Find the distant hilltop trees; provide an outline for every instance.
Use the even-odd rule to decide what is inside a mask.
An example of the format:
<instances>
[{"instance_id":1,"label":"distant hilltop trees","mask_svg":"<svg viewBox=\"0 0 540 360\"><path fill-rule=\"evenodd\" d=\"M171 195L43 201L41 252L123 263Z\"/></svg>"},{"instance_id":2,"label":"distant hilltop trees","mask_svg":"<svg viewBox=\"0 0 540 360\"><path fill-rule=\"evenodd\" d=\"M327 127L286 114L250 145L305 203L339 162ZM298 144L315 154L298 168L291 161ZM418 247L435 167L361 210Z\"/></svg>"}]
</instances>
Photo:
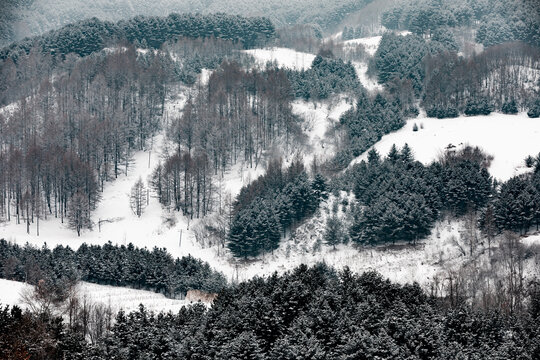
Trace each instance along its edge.
<instances>
[{"instance_id":1,"label":"distant hilltop trees","mask_svg":"<svg viewBox=\"0 0 540 360\"><path fill-rule=\"evenodd\" d=\"M191 14L171 14L167 17L139 16L127 21L123 20L115 23L94 18L77 22L39 36L24 39L0 50L0 59L12 58L15 62L19 56L28 54L32 48L36 47L46 53L63 56L72 53L82 56L86 56L94 52L101 50L111 43L118 41L125 40L135 44L143 44L152 48L158 48L165 42L179 37L196 38L215 38L233 41L235 43L240 43L246 48L264 45L268 39L275 37L275 27L269 19L262 17L247 17L228 15L220 13L211 15Z\"/></svg>"}]
</instances>

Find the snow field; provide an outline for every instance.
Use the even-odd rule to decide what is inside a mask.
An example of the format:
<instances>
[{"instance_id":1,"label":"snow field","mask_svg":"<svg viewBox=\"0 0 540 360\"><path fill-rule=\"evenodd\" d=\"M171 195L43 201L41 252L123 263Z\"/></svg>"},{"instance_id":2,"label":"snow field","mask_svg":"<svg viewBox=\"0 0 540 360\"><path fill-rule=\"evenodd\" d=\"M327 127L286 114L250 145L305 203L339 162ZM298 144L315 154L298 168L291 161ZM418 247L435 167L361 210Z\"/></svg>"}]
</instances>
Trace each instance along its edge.
<instances>
[{"instance_id":1,"label":"snow field","mask_svg":"<svg viewBox=\"0 0 540 360\"><path fill-rule=\"evenodd\" d=\"M137 310L140 304L144 305L147 310L156 312L165 311L177 312L184 306L189 303L185 300L170 299L161 294L155 293L150 291L119 287L95 284L86 282L79 282L76 290L80 299L86 299L90 304L110 306L115 315L121 309L127 312ZM14 305L25 306L21 303L20 296L23 291L32 291L32 286L28 284L4 279L0 279L0 304L13 306Z\"/></svg>"},{"instance_id":2,"label":"snow field","mask_svg":"<svg viewBox=\"0 0 540 360\"><path fill-rule=\"evenodd\" d=\"M282 48L272 47L274 48L256 49L245 50L244 52L253 56L258 64L263 67L269 62L271 63L276 62L278 66L295 70L305 70L311 67L312 62L315 58L314 54L305 53L286 48Z\"/></svg>"},{"instance_id":3,"label":"snow field","mask_svg":"<svg viewBox=\"0 0 540 360\"><path fill-rule=\"evenodd\" d=\"M446 119L429 118L422 115L415 119L409 119L403 128L395 132L383 136L381 140L373 146L382 156L387 155L393 144L400 148L406 143L410 146L416 159L427 165L444 153L446 147L451 144L459 148L467 145L478 146L495 157L489 169L492 176L500 180L507 180L511 177L527 171L523 160L529 155L537 155L540 151L540 120L531 118L524 113L516 115L508 115L496 113L486 116L464 116ZM352 161L351 165L367 159L367 152ZM415 122L419 128L417 132L412 131Z\"/></svg>"}]
</instances>

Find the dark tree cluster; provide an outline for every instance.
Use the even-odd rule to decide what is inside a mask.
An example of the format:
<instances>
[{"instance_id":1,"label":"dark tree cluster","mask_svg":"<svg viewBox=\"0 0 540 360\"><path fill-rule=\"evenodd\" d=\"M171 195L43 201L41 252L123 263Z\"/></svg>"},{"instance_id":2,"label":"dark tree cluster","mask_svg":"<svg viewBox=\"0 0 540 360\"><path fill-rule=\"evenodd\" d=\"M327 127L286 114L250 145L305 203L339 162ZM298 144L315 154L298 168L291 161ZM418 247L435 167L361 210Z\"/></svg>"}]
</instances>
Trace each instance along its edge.
<instances>
[{"instance_id":1,"label":"dark tree cluster","mask_svg":"<svg viewBox=\"0 0 540 360\"><path fill-rule=\"evenodd\" d=\"M456 117L460 112L469 115L486 115L495 110L499 110L505 113L514 114L523 109L531 109L529 116L534 117L535 100L538 96L530 79L529 69L535 69L537 60L540 55L539 48L520 43L507 43L486 49L483 53L467 58L459 57L454 53L446 53L432 56L428 56L424 59L425 75L423 89L422 104L429 116L442 118L447 117Z\"/></svg>"},{"instance_id":2,"label":"dark tree cluster","mask_svg":"<svg viewBox=\"0 0 540 360\"><path fill-rule=\"evenodd\" d=\"M345 41L358 38L364 37L368 33L364 27L363 26L353 27L349 27L345 26L343 29L341 37Z\"/></svg>"},{"instance_id":3,"label":"dark tree cluster","mask_svg":"<svg viewBox=\"0 0 540 360\"><path fill-rule=\"evenodd\" d=\"M253 183L242 189L234 204L234 215L228 235L228 247L235 256L245 258L258 256L259 254L272 251L278 247L281 237L281 233L285 234L288 229L295 226L301 221L315 212L320 202L328 196L326 181L321 175L316 175L314 179L310 180L300 160L296 160L287 170L283 171L280 162L271 163L265 175L260 177Z\"/></svg>"},{"instance_id":4,"label":"dark tree cluster","mask_svg":"<svg viewBox=\"0 0 540 360\"><path fill-rule=\"evenodd\" d=\"M86 351L87 345L82 337L75 334L66 334L62 318L45 316L21 310L17 305L11 308L3 305L0 309L0 358L8 360L37 359L61 359L65 354L68 358L78 358L76 354L80 354ZM67 354L75 354L75 357L72 356Z\"/></svg>"},{"instance_id":5,"label":"dark tree cluster","mask_svg":"<svg viewBox=\"0 0 540 360\"><path fill-rule=\"evenodd\" d=\"M350 238L362 244L374 244L401 241L414 242L429 235L434 222L439 219L441 211L445 210L457 216L463 215L467 212L480 210L486 205L492 194L492 180L485 167L485 157L478 149L466 148L460 152L448 153L439 161L427 166L415 161L410 149L406 144L400 152L394 145L386 158L382 159L374 149L369 152L367 161L354 166L346 176L348 182L345 188L353 188L357 201L353 224L350 230Z\"/></svg>"},{"instance_id":6,"label":"dark tree cluster","mask_svg":"<svg viewBox=\"0 0 540 360\"><path fill-rule=\"evenodd\" d=\"M416 0L403 3L384 12L381 17L381 22L387 29L406 29L416 34L432 36L438 31L450 28L471 27L477 29L476 40L486 46L496 45L509 41L522 41L535 46L540 46L540 22L538 17L531 14L538 14L538 3L533 0L520 0L510 3L504 0L474 0L452 1L428 0Z\"/></svg>"},{"instance_id":7,"label":"dark tree cluster","mask_svg":"<svg viewBox=\"0 0 540 360\"><path fill-rule=\"evenodd\" d=\"M262 72L255 70L248 72L244 70L235 62L226 62L211 75L208 83L195 99L189 99L180 118L173 119L170 134L171 139L176 146L176 151L168 156L155 170L152 177L152 185L160 202L164 205L197 217L206 215L212 208L212 200L217 187L212 181L212 176L221 175L231 166L241 161L251 167L258 166L263 158L263 153L279 140L288 148L299 132L296 116L292 114L290 100L290 85L284 71L273 69Z\"/></svg>"},{"instance_id":8,"label":"dark tree cluster","mask_svg":"<svg viewBox=\"0 0 540 360\"><path fill-rule=\"evenodd\" d=\"M399 97L395 97L384 93L379 93L374 97L370 98L366 91L362 91L358 98L354 107L341 116L340 123L346 133L346 143L343 149L337 153L335 157L329 165L331 171L344 169L350 162L354 158L366 151L384 135L397 130L405 125L403 106Z\"/></svg>"},{"instance_id":9,"label":"dark tree cluster","mask_svg":"<svg viewBox=\"0 0 540 360\"><path fill-rule=\"evenodd\" d=\"M66 289L66 285L81 280L101 284L145 289L161 293L169 297L183 297L189 289L196 289L211 292L217 292L226 285L226 280L222 274L211 269L208 263L203 262L190 256L174 259L166 250L155 247L152 251L141 248L136 248L132 244L119 246L108 243L102 246L82 244L76 252L68 247L58 246L51 250L45 246L38 248L27 245L23 247L0 240L0 277L11 280L24 281L35 285L42 280L55 286L59 291Z\"/></svg>"},{"instance_id":10,"label":"dark tree cluster","mask_svg":"<svg viewBox=\"0 0 540 360\"><path fill-rule=\"evenodd\" d=\"M353 65L349 62L345 63L340 59L334 59L330 57L325 57L317 55L309 69L300 71L288 71L287 75L291 84L292 90L296 97L300 97L307 100L311 99L316 100L328 98L331 94L348 93L353 93L361 86L359 82Z\"/></svg>"},{"instance_id":11,"label":"dark tree cluster","mask_svg":"<svg viewBox=\"0 0 540 360\"><path fill-rule=\"evenodd\" d=\"M455 47L450 40L445 40L442 36L438 37L434 36L428 41L418 35L412 34L404 36L398 35L391 33L385 33L382 38L375 54L369 65L371 71L377 75L378 82L388 86L397 79L410 81L415 95L417 96L421 95L424 88L424 79L430 74L426 71L424 63L424 58L429 55L435 55L441 53L445 54L450 51L454 51Z\"/></svg>"},{"instance_id":12,"label":"dark tree cluster","mask_svg":"<svg viewBox=\"0 0 540 360\"><path fill-rule=\"evenodd\" d=\"M149 46L153 48L160 48L163 43L180 37L197 38L214 38L228 40L241 44L247 48L264 44L275 35L274 25L268 19L261 17L248 18L220 13L211 15L191 14L172 14L166 17L138 16L129 20L124 20L114 23L94 18L80 21L32 38L27 38L2 49L0 53L0 59L5 60L10 58L16 61L19 57L29 53L32 48L37 47L45 53L64 57L70 53L85 56L102 49L106 46L119 40L126 40L133 44Z\"/></svg>"},{"instance_id":13,"label":"dark tree cluster","mask_svg":"<svg viewBox=\"0 0 540 360\"><path fill-rule=\"evenodd\" d=\"M241 52L242 45L233 41L214 38L197 38L181 37L167 42L162 46L162 50L171 54L176 60L174 72L177 78L186 85L194 85L197 79L197 75L200 74L202 69L217 69L227 59L241 61L245 60L249 57Z\"/></svg>"},{"instance_id":14,"label":"dark tree cluster","mask_svg":"<svg viewBox=\"0 0 540 360\"><path fill-rule=\"evenodd\" d=\"M148 141L159 128L166 95L166 83L174 78L169 77L173 68L171 58L157 53L138 56L133 46L121 51L98 54L76 62L64 62L65 70L57 72L54 78L39 72L39 68L30 70L18 64L16 72L31 71L35 74L28 79L42 79L28 94L20 93L21 99L14 105L13 110L0 114L0 217L7 219L15 218L18 223L25 221L30 232L30 224L35 224L39 234L39 220L51 216L69 220L67 224L79 234L84 228L91 228L90 213L96 206L105 182L116 179L120 174L129 172L132 152L146 148ZM32 52L25 64L39 63L44 57ZM17 90L17 79L14 75L7 89Z\"/></svg>"},{"instance_id":15,"label":"dark tree cluster","mask_svg":"<svg viewBox=\"0 0 540 360\"><path fill-rule=\"evenodd\" d=\"M536 166L536 171L532 173L516 176L501 184L496 193L493 199L484 210L480 218L480 224L485 233L490 236L506 230L515 232L521 235L527 233L534 225L538 231L540 224L540 165ZM535 160L539 165L540 156Z\"/></svg>"},{"instance_id":16,"label":"dark tree cluster","mask_svg":"<svg viewBox=\"0 0 540 360\"><path fill-rule=\"evenodd\" d=\"M68 343L68 354L74 358L99 359L256 359L260 360L311 359L442 359L476 358L483 359L536 359L540 353L538 318L533 306L520 317L507 317L497 312L476 312L465 306L449 308L442 302L428 297L417 284L400 286L389 282L373 271L356 276L347 269L339 273L323 265L310 268L303 266L279 276L275 274L265 279L257 278L221 292L210 309L200 305L184 308L177 314L151 313L143 307L132 313L118 313L114 327L94 344L82 347L75 341ZM16 333L2 331L1 336L8 337ZM76 338L68 333L65 337Z\"/></svg>"}]
</instances>

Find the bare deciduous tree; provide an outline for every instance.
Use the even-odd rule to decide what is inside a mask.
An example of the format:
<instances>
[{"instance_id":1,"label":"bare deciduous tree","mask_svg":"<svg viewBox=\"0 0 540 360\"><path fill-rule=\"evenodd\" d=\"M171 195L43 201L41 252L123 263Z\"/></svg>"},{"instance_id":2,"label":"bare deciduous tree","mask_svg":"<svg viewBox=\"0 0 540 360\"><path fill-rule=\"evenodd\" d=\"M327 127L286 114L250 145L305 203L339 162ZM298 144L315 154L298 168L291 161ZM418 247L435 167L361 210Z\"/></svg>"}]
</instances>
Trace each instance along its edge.
<instances>
[{"instance_id":1,"label":"bare deciduous tree","mask_svg":"<svg viewBox=\"0 0 540 360\"><path fill-rule=\"evenodd\" d=\"M143 182L140 176L136 182L131 189L130 198L130 206L133 213L139 217L142 215L147 205L147 191L146 187Z\"/></svg>"}]
</instances>

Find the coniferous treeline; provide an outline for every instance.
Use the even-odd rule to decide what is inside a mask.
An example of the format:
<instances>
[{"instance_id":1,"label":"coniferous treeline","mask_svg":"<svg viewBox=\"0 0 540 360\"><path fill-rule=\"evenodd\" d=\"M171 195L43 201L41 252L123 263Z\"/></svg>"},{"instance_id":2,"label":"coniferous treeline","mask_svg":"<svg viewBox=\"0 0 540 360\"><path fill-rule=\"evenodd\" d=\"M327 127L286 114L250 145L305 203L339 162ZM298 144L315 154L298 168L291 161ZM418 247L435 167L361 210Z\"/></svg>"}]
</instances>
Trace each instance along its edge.
<instances>
[{"instance_id":1,"label":"coniferous treeline","mask_svg":"<svg viewBox=\"0 0 540 360\"><path fill-rule=\"evenodd\" d=\"M402 96L420 98L428 116L441 118L456 117L463 113L467 115L486 115L496 110L515 115L519 110L531 109L530 116L535 117L537 113L536 104L539 96L536 90L535 77L531 77L539 67L539 48L519 42L507 43L491 47L480 53L467 58L457 54L457 45L451 34L448 38L437 32L428 40L416 35L401 36L390 33L383 35L378 49L370 63L370 70L391 93L398 93Z\"/></svg>"},{"instance_id":2,"label":"coniferous treeline","mask_svg":"<svg viewBox=\"0 0 540 360\"><path fill-rule=\"evenodd\" d=\"M316 175L314 179L310 180L301 161L296 159L284 172L280 161L271 162L265 175L260 177L252 183L243 187L234 204L234 214L228 235L228 247L234 256L246 258L275 250L279 245L281 235L317 210L319 203L328 196L326 181L322 176Z\"/></svg>"},{"instance_id":3,"label":"coniferous treeline","mask_svg":"<svg viewBox=\"0 0 540 360\"><path fill-rule=\"evenodd\" d=\"M252 18L222 14L209 15L193 14L171 14L167 17L139 16L129 20L124 20L114 23L94 18L73 23L39 36L22 40L2 49L0 53L0 59L5 60L10 58L15 61L21 56L29 53L32 48L37 48L45 53L64 57L70 53L85 56L102 49L112 43L121 40L125 40L138 45L145 44L153 48L160 48L163 43L180 37L195 38L214 38L228 40L241 43L246 48L264 44L276 34L273 24L267 19L262 17Z\"/></svg>"},{"instance_id":4,"label":"coniferous treeline","mask_svg":"<svg viewBox=\"0 0 540 360\"><path fill-rule=\"evenodd\" d=\"M73 283L79 280L100 284L129 287L149 290L161 293L169 297L182 297L189 289L196 289L211 292L217 292L226 286L226 280L222 274L211 269L208 263L203 262L190 256L174 259L166 250L155 247L150 251L145 248L136 248L131 243L126 246L113 245L109 242L103 246L83 244L75 251L68 247L58 246L51 250L45 246L41 248L36 248L27 244L23 247L8 242L2 239L0 243L0 278L25 282L35 285L41 280L52 284L58 289L66 289L66 284Z\"/></svg>"},{"instance_id":5,"label":"coniferous treeline","mask_svg":"<svg viewBox=\"0 0 540 360\"><path fill-rule=\"evenodd\" d=\"M281 276L276 274L264 279L256 278L221 292L210 308L199 305L184 308L177 314L152 313L141 306L139 310L128 314L119 311L113 326L96 337L91 345L86 342L76 326L62 331L62 320L43 317L39 321L39 314L22 313L17 308L0 311L0 341L6 345L2 351L9 353L19 352L37 358L44 353L47 358L124 359L265 359L279 360L304 358L317 359L401 359L512 358L534 359L540 355L540 334L537 324L540 315L538 287L531 286L528 306L519 313L507 317L504 312L481 312L472 310L461 301L449 307L446 301L428 297L417 284L400 286L389 282L373 271L356 276L347 269L339 273L323 265L310 268L302 266ZM43 343L43 339L49 339L48 347L34 346Z\"/></svg>"},{"instance_id":6,"label":"coniferous treeline","mask_svg":"<svg viewBox=\"0 0 540 360\"><path fill-rule=\"evenodd\" d=\"M534 172L516 176L501 184L492 200L483 210L480 216L480 225L486 236L491 237L506 230L515 232L521 235L526 234L533 226L538 231L540 224L540 154L533 160Z\"/></svg>"},{"instance_id":7,"label":"coniferous treeline","mask_svg":"<svg viewBox=\"0 0 540 360\"><path fill-rule=\"evenodd\" d=\"M473 0L451 1L429 0L416 0L403 3L384 12L381 18L381 23L388 29L406 29L418 35L432 35L437 31L443 29L465 27L472 27L477 29L476 40L486 46L490 46L509 41L522 41L535 46L540 46L540 22L537 15L539 10L538 4L533 0L520 0L510 3L503 0Z\"/></svg>"},{"instance_id":8,"label":"coniferous treeline","mask_svg":"<svg viewBox=\"0 0 540 360\"><path fill-rule=\"evenodd\" d=\"M332 58L332 54L327 54L328 56L317 55L313 61L309 69L300 71L287 70L287 75L291 84L292 90L296 97L300 97L306 100L315 100L326 99L333 94L348 93L353 93L361 86L359 82L353 65L349 62L345 63L342 59L336 59Z\"/></svg>"},{"instance_id":9,"label":"coniferous treeline","mask_svg":"<svg viewBox=\"0 0 540 360\"><path fill-rule=\"evenodd\" d=\"M389 86L397 79L410 81L414 94L418 97L422 92L425 77L432 74L426 73L425 67L423 61L426 56L458 50L454 38L444 39L434 36L428 41L417 35L411 34L404 36L398 35L391 33L385 33L382 37L380 43L374 56L369 65L371 71L376 73L379 83Z\"/></svg>"},{"instance_id":10,"label":"coniferous treeline","mask_svg":"<svg viewBox=\"0 0 540 360\"><path fill-rule=\"evenodd\" d=\"M410 111L414 111L414 108L410 108L412 102L406 97L393 96L386 93L379 93L374 97L370 97L365 90L361 90L354 106L340 117L340 123L346 134L344 146L336 155L330 163L325 165L328 171L332 172L341 170L348 166L351 160L366 151L386 134L399 129L405 125L405 117Z\"/></svg>"},{"instance_id":11,"label":"coniferous treeline","mask_svg":"<svg viewBox=\"0 0 540 360\"><path fill-rule=\"evenodd\" d=\"M212 210L214 194L218 190L212 178L223 173L231 166L241 161L252 167L259 165L263 157L263 153L279 140L288 148L299 132L296 117L292 114L290 100L290 85L284 70L270 69L263 72L243 70L236 62L224 62L219 69L210 76L208 83L195 99L189 99L181 117L172 120L170 136L175 148L155 170L152 177L152 186L156 193L161 204L195 217L203 216Z\"/></svg>"},{"instance_id":12,"label":"coniferous treeline","mask_svg":"<svg viewBox=\"0 0 540 360\"><path fill-rule=\"evenodd\" d=\"M357 200L353 223L350 229L350 238L362 244L371 244L401 241L414 242L429 235L434 222L439 219L441 211L446 211L460 217L469 211L479 211L489 200L493 191L491 178L483 163L485 157L478 149L466 148L456 153L449 153L440 161L426 166L415 160L409 147L405 145L399 152L395 145L383 160L374 149L369 152L367 162L363 161L351 169L346 176L354 191Z\"/></svg>"}]
</instances>

